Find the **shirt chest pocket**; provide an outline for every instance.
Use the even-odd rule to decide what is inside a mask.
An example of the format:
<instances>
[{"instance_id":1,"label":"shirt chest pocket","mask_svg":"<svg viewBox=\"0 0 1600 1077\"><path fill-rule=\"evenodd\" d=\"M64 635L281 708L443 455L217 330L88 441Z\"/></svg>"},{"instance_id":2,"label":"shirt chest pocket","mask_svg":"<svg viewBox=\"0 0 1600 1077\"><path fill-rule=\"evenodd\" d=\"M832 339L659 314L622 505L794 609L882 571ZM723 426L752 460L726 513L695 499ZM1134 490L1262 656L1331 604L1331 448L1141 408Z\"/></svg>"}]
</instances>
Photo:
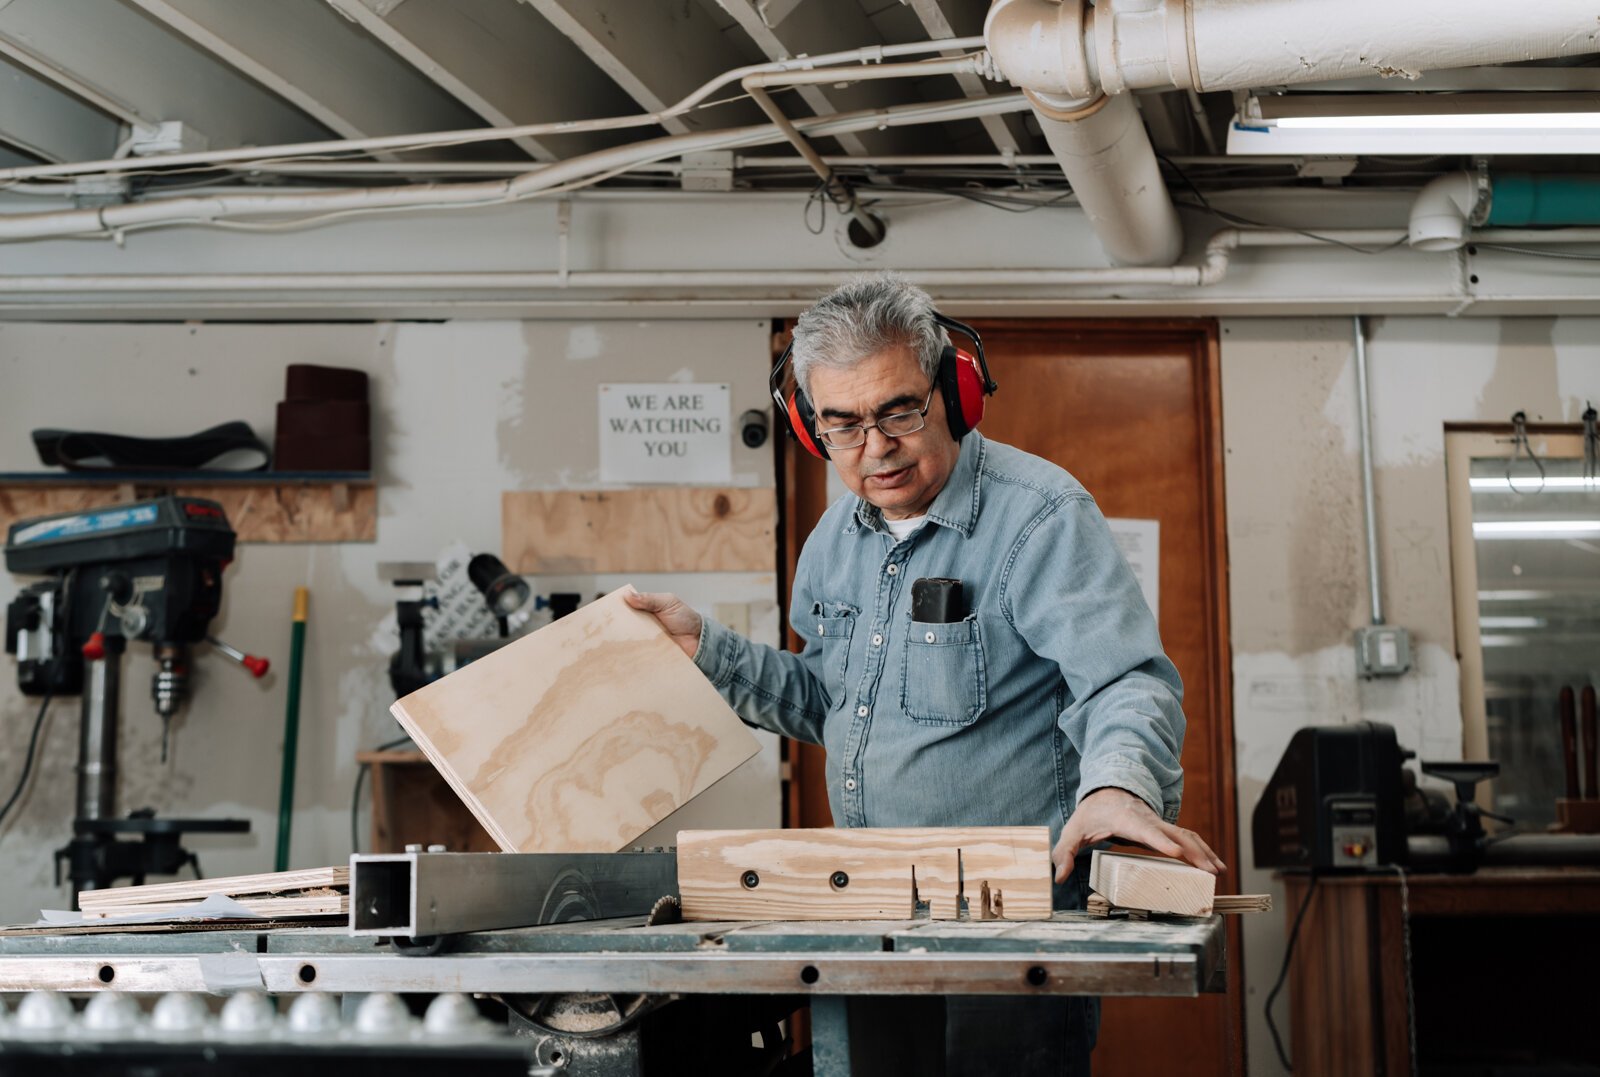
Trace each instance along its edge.
<instances>
[{"instance_id":1,"label":"shirt chest pocket","mask_svg":"<svg viewBox=\"0 0 1600 1077\"><path fill-rule=\"evenodd\" d=\"M909 621L902 677L902 709L915 722L934 725L969 725L980 715L986 706L986 669L980 629L974 614L959 622L938 624Z\"/></svg>"},{"instance_id":2,"label":"shirt chest pocket","mask_svg":"<svg viewBox=\"0 0 1600 1077\"><path fill-rule=\"evenodd\" d=\"M832 705L837 706L844 696L849 651L855 622L860 610L848 604L837 602L819 602L813 604L813 614L816 619L815 627L821 651L822 683Z\"/></svg>"}]
</instances>

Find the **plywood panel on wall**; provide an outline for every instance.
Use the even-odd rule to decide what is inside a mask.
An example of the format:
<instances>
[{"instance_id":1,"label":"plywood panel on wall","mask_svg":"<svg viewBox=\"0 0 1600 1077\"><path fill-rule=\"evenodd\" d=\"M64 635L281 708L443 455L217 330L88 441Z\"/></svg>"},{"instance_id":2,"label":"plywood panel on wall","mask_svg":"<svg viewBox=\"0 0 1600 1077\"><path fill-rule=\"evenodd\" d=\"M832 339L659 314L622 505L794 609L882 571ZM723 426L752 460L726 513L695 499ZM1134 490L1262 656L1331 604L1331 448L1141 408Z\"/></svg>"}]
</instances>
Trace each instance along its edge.
<instances>
[{"instance_id":1,"label":"plywood panel on wall","mask_svg":"<svg viewBox=\"0 0 1600 1077\"><path fill-rule=\"evenodd\" d=\"M502 495L502 551L511 570L527 574L577 574L629 572L771 572L776 562L776 499L771 488L666 487L599 491L508 491Z\"/></svg>"},{"instance_id":2,"label":"plywood panel on wall","mask_svg":"<svg viewBox=\"0 0 1600 1077\"><path fill-rule=\"evenodd\" d=\"M376 539L377 493L371 483L237 483L210 485L153 486L142 484L105 484L59 485L30 483L25 485L0 485L0 534L18 520L90 509L170 494L209 499L220 504L240 543L339 542L370 542Z\"/></svg>"},{"instance_id":3,"label":"plywood panel on wall","mask_svg":"<svg viewBox=\"0 0 1600 1077\"><path fill-rule=\"evenodd\" d=\"M758 752L759 744L704 676L652 616L627 606L620 589L395 702L392 712L505 852L616 852Z\"/></svg>"}]
</instances>

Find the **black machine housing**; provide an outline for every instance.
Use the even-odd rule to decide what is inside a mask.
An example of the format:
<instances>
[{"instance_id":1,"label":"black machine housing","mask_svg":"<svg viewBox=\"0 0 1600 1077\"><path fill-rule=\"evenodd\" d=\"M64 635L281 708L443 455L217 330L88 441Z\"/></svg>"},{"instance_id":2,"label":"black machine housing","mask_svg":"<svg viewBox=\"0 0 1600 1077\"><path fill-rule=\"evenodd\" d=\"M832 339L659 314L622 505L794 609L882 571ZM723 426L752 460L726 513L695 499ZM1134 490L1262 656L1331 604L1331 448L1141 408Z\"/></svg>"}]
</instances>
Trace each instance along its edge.
<instances>
[{"instance_id":1,"label":"black machine housing","mask_svg":"<svg viewBox=\"0 0 1600 1077\"><path fill-rule=\"evenodd\" d=\"M1402 762L1413 754L1400 748L1393 727L1379 723L1361 722L1343 726L1304 728L1296 732L1252 814L1252 832L1256 866L1320 871L1359 870L1408 863Z\"/></svg>"}]
</instances>

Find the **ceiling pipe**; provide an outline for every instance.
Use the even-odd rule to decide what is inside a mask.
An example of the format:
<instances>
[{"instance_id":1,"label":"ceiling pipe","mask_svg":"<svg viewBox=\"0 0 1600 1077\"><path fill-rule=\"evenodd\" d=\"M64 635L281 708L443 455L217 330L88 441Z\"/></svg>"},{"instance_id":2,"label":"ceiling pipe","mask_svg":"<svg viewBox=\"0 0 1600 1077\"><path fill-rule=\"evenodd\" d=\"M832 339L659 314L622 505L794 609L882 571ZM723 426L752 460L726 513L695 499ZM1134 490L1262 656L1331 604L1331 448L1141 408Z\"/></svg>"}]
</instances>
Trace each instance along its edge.
<instances>
[{"instance_id":1,"label":"ceiling pipe","mask_svg":"<svg viewBox=\"0 0 1600 1077\"><path fill-rule=\"evenodd\" d=\"M1410 213L1409 242L1413 248L1428 251L1454 251L1471 241L1487 243L1592 243L1597 230L1589 226L1600 225L1600 177L1584 175L1500 174L1460 171L1436 177L1420 190Z\"/></svg>"},{"instance_id":2,"label":"ceiling pipe","mask_svg":"<svg viewBox=\"0 0 1600 1077\"><path fill-rule=\"evenodd\" d=\"M1600 22L1594 0L1547 0L1511 7L1495 0L1345 0L1319 6L1311 18L1304 0L1095 0L995 0L986 19L984 37L996 72L1026 92L1066 173L1114 263L1156 264L1181 246L1181 235L1142 123L1121 128L1129 145L1115 148L1070 125L1101 117L1110 106L1094 109L1102 94L1117 100L1139 89L1234 90L1372 75L1411 77L1428 70L1587 54L1600 51ZM1080 142L1100 147L1088 156L1071 152Z\"/></svg>"}]
</instances>

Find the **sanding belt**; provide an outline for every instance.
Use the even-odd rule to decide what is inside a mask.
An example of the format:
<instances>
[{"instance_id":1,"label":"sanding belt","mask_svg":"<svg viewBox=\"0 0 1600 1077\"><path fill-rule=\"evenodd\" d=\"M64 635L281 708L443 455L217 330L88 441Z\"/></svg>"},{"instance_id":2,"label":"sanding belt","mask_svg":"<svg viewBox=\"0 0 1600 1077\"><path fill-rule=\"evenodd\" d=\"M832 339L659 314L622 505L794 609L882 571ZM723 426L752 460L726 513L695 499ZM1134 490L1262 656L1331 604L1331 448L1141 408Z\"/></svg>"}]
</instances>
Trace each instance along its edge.
<instances>
[{"instance_id":1,"label":"sanding belt","mask_svg":"<svg viewBox=\"0 0 1600 1077\"><path fill-rule=\"evenodd\" d=\"M142 471L197 470L228 453L240 451L257 454L260 462L248 467L228 467L228 471L266 470L271 460L270 449L244 421L231 421L185 437L169 438L144 438L105 433L41 429L34 429L31 435L41 460L48 466L59 466L75 471Z\"/></svg>"}]
</instances>

